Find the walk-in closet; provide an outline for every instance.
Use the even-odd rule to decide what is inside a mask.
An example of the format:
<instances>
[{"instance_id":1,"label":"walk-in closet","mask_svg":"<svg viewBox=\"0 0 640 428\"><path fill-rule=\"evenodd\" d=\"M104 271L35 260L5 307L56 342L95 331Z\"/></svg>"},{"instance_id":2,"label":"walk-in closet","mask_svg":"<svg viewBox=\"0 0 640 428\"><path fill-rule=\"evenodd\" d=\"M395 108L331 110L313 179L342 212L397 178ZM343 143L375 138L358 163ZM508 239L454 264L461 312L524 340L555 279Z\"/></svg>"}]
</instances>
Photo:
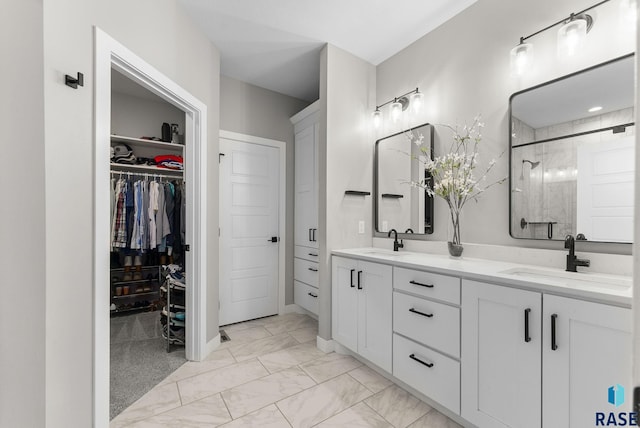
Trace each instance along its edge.
<instances>
[{"instance_id":1,"label":"walk-in closet","mask_svg":"<svg viewBox=\"0 0 640 428\"><path fill-rule=\"evenodd\" d=\"M187 193L185 179L185 125L185 113L115 70L112 71L110 159L111 227L109 231L111 252L109 279L111 300L109 309L111 317L110 368L110 416L113 418L185 362L186 322L187 309L185 296L190 272L185 271L186 253L189 249L185 241L187 222Z\"/></svg>"}]
</instances>

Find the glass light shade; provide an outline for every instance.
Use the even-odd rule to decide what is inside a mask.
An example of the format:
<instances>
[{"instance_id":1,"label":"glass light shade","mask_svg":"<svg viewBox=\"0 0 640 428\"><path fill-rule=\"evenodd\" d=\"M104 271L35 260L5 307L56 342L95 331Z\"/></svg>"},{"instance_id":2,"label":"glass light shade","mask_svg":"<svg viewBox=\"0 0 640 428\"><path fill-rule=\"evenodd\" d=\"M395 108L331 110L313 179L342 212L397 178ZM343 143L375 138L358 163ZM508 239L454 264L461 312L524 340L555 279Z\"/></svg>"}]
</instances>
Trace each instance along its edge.
<instances>
[{"instance_id":1,"label":"glass light shade","mask_svg":"<svg viewBox=\"0 0 640 428\"><path fill-rule=\"evenodd\" d=\"M391 117L393 122L396 123L399 119L402 113L402 104L398 101L397 100L392 103L390 107L391 111Z\"/></svg>"},{"instance_id":2,"label":"glass light shade","mask_svg":"<svg viewBox=\"0 0 640 428\"><path fill-rule=\"evenodd\" d=\"M587 20L582 18L575 18L560 27L558 31L557 50L558 56L560 59L573 56L579 52L583 43L586 38L587 30Z\"/></svg>"},{"instance_id":3,"label":"glass light shade","mask_svg":"<svg viewBox=\"0 0 640 428\"><path fill-rule=\"evenodd\" d=\"M637 20L637 0L624 0L620 3L619 14L619 19L621 26L623 30L627 30L635 31L636 24Z\"/></svg>"},{"instance_id":4,"label":"glass light shade","mask_svg":"<svg viewBox=\"0 0 640 428\"><path fill-rule=\"evenodd\" d=\"M522 42L511 50L510 55L510 62L512 74L516 76L520 76L524 74L527 70L533 63L533 45L529 43Z\"/></svg>"},{"instance_id":5,"label":"glass light shade","mask_svg":"<svg viewBox=\"0 0 640 428\"><path fill-rule=\"evenodd\" d=\"M381 128L380 127L382 120L382 114L379 109L377 109L373 112L372 116L373 120L373 125L375 129Z\"/></svg>"},{"instance_id":6,"label":"glass light shade","mask_svg":"<svg viewBox=\"0 0 640 428\"><path fill-rule=\"evenodd\" d=\"M421 112L423 106L424 100L424 96L421 92L417 92L413 94L412 94L410 98L410 105L411 109L414 113L418 113Z\"/></svg>"}]
</instances>

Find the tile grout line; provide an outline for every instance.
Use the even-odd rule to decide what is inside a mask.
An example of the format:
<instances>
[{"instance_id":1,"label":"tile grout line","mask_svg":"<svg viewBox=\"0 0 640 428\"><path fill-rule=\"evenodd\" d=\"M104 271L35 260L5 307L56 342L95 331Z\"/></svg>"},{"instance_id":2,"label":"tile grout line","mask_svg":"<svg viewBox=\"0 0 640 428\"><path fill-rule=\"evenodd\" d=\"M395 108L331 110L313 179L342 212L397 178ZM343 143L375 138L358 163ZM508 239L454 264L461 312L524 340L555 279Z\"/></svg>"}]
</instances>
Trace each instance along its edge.
<instances>
[{"instance_id":1,"label":"tile grout line","mask_svg":"<svg viewBox=\"0 0 640 428\"><path fill-rule=\"evenodd\" d=\"M293 423L291 422L287 416L278 405L278 402L274 403L276 407L280 413L285 419L290 426L293 427Z\"/></svg>"}]
</instances>

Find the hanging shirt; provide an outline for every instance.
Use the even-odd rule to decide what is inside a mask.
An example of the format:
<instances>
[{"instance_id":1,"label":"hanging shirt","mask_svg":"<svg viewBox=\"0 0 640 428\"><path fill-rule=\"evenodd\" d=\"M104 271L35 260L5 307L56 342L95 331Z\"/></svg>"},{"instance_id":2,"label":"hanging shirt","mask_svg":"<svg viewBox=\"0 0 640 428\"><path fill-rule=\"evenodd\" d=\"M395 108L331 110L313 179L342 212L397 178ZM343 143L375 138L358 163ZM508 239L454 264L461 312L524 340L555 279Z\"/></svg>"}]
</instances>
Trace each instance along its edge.
<instances>
[{"instance_id":1,"label":"hanging shirt","mask_svg":"<svg viewBox=\"0 0 640 428\"><path fill-rule=\"evenodd\" d=\"M127 244L126 223L126 207L125 203L126 183L124 180L119 180L117 184L117 201L115 210L114 221L112 227L112 248L125 248Z\"/></svg>"}]
</instances>

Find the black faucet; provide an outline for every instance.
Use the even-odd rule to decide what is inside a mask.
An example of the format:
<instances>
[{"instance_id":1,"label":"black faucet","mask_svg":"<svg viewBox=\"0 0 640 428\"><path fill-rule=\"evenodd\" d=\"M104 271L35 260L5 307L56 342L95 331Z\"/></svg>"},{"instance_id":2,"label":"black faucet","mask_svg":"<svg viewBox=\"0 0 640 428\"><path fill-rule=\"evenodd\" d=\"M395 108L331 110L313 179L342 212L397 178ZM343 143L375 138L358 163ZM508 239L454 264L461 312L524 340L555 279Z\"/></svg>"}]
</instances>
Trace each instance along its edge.
<instances>
[{"instance_id":1,"label":"black faucet","mask_svg":"<svg viewBox=\"0 0 640 428\"><path fill-rule=\"evenodd\" d=\"M407 229L406 229L405 233L414 233L413 229L409 228Z\"/></svg>"},{"instance_id":2,"label":"black faucet","mask_svg":"<svg viewBox=\"0 0 640 428\"><path fill-rule=\"evenodd\" d=\"M571 235L566 235L565 240L564 247L569 250L569 254L566 257L567 262L566 265L566 271L573 272L577 272L577 267L579 266L590 267L590 260L586 259L578 259L575 254L575 238Z\"/></svg>"},{"instance_id":3,"label":"black faucet","mask_svg":"<svg viewBox=\"0 0 640 428\"><path fill-rule=\"evenodd\" d=\"M398 251L399 249L404 247L402 239L401 239L399 243L398 240L397 236L398 234L396 230L396 229L391 229L388 233L388 237L391 237L391 234L394 233L394 251Z\"/></svg>"}]
</instances>

